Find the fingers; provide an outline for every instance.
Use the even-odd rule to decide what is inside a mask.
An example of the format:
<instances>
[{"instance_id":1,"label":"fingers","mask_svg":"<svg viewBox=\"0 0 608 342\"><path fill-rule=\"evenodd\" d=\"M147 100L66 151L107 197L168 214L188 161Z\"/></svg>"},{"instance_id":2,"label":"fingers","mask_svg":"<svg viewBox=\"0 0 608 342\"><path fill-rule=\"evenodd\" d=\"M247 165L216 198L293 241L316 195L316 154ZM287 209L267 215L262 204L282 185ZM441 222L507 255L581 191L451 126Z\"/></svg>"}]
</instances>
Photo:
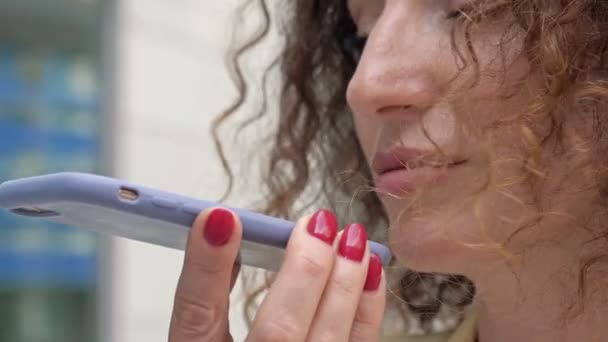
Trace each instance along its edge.
<instances>
[{"instance_id":1,"label":"fingers","mask_svg":"<svg viewBox=\"0 0 608 342\"><path fill-rule=\"evenodd\" d=\"M241 268L241 264L239 263L235 263L233 266L230 284L230 290L232 290L233 289L236 282L240 273Z\"/></svg>"},{"instance_id":2,"label":"fingers","mask_svg":"<svg viewBox=\"0 0 608 342\"><path fill-rule=\"evenodd\" d=\"M259 310L248 338L248 342L270 341L377 341L380 331L385 303L385 282L380 257L370 254L365 228L358 224L353 224L347 227L337 240L337 223L335 217L329 211L319 211L309 219L299 221L293 232L288 245L284 262L267 296Z\"/></svg>"},{"instance_id":3,"label":"fingers","mask_svg":"<svg viewBox=\"0 0 608 342\"><path fill-rule=\"evenodd\" d=\"M349 338L366 279L369 261L369 248L367 242L367 237L364 227L359 224L351 224L341 234L337 248L337 258L314 321L308 337L308 341L347 341Z\"/></svg>"},{"instance_id":4,"label":"fingers","mask_svg":"<svg viewBox=\"0 0 608 342\"><path fill-rule=\"evenodd\" d=\"M235 280L234 265L240 244L242 232L241 224L236 216L229 211L220 208L216 208L202 213L195 221L190 232L186 248L183 269L178 283L169 337L169 342L214 341L225 341L227 337L227 319L229 295L231 287Z\"/></svg>"},{"instance_id":5,"label":"fingers","mask_svg":"<svg viewBox=\"0 0 608 342\"><path fill-rule=\"evenodd\" d=\"M337 223L333 214L328 211L319 211L309 219L300 220L294 229L287 247L287 252L281 269L266 298L259 310L247 341L304 341L306 337L330 275L332 271L335 255L333 245L337 232Z\"/></svg>"},{"instance_id":6,"label":"fingers","mask_svg":"<svg viewBox=\"0 0 608 342\"><path fill-rule=\"evenodd\" d=\"M363 293L360 299L350 334L349 342L362 342L379 341L386 302L386 281L382 266L382 261L377 255L372 254L369 262L368 271Z\"/></svg>"}]
</instances>

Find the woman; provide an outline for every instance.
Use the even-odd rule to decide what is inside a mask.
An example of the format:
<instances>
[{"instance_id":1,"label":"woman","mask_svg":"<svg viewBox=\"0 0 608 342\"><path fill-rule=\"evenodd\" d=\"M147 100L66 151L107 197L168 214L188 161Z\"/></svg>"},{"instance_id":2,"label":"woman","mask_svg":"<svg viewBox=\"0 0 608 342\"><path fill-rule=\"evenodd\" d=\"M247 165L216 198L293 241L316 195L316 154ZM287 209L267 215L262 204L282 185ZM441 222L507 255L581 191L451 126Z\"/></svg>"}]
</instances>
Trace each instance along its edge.
<instances>
[{"instance_id":1,"label":"woman","mask_svg":"<svg viewBox=\"0 0 608 342\"><path fill-rule=\"evenodd\" d=\"M342 212L341 220L362 222L370 233L386 232L399 269L416 270L399 275L397 294L415 309L422 302L422 322L442 310L437 302L451 300L450 306L466 317L445 334L427 337L429 341L607 341L606 273L608 224L605 205L608 194L607 80L608 2L588 0L299 0L288 3L285 47L280 59L283 82L279 122L267 170L268 214L292 217L310 206L295 203L320 203ZM252 341L374 341L380 340L388 278L365 244L366 230L355 222L339 234L337 220L330 211L323 210L299 220L288 246L286 259L255 318L248 339ZM227 317L229 287L239 269L233 266L242 230L235 216L221 208L203 213L194 224L176 297L170 342L230 340ZM475 300L467 309L472 290L468 278L475 286ZM403 336L393 340L425 341ZM430 293L436 302L423 300Z\"/></svg>"}]
</instances>

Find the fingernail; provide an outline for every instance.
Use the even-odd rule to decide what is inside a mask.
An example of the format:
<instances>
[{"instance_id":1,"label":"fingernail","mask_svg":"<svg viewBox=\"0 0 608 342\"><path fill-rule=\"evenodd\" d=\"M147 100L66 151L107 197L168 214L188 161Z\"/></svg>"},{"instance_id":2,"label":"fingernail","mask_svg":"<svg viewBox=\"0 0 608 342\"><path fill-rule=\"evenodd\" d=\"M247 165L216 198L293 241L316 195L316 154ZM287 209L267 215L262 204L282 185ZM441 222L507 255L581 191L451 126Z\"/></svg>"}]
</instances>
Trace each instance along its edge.
<instances>
[{"instance_id":1,"label":"fingernail","mask_svg":"<svg viewBox=\"0 0 608 342\"><path fill-rule=\"evenodd\" d=\"M353 261L360 262L362 259L365 252L367 240L367 236L364 228L361 224L353 223L347 227L341 237L338 248L338 253L345 258Z\"/></svg>"},{"instance_id":2,"label":"fingernail","mask_svg":"<svg viewBox=\"0 0 608 342\"><path fill-rule=\"evenodd\" d=\"M309 233L313 236L330 245L333 245L333 243L337 234L337 221L334 215L331 211L323 209L316 212L311 218L308 224L307 229Z\"/></svg>"},{"instance_id":3,"label":"fingernail","mask_svg":"<svg viewBox=\"0 0 608 342\"><path fill-rule=\"evenodd\" d=\"M379 256L374 253L372 253L370 257L367 276L366 281L364 287L364 291L372 292L378 290L381 281L382 275L382 262Z\"/></svg>"},{"instance_id":4,"label":"fingernail","mask_svg":"<svg viewBox=\"0 0 608 342\"><path fill-rule=\"evenodd\" d=\"M233 214L228 210L221 208L216 208L210 212L207 218L204 229L204 238L210 245L218 247L224 245L229 241L234 229L234 225L235 223Z\"/></svg>"}]
</instances>

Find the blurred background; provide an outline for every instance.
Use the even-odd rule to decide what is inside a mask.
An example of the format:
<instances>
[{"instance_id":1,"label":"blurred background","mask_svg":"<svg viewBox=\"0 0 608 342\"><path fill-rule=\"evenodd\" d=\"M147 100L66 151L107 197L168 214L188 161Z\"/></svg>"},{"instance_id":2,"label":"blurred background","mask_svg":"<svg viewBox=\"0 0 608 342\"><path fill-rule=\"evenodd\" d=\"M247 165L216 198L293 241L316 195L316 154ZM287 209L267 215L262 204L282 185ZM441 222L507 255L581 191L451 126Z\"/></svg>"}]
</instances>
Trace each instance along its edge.
<instances>
[{"instance_id":1,"label":"blurred background","mask_svg":"<svg viewBox=\"0 0 608 342\"><path fill-rule=\"evenodd\" d=\"M210 120L231 101L235 92L224 65L224 59L234 26L234 11L240 0L208 1L192 0L0 0L0 181L26 176L66 170L99 173L208 200L218 200L227 184L208 133ZM112 239L63 226L45 224L0 213L0 342L83 341L166 341L173 294L181 265L182 252L120 239ZM235 291L230 322L238 342L245 331L240 309L243 293ZM244 195L239 198L243 205L249 198Z\"/></svg>"}]
</instances>

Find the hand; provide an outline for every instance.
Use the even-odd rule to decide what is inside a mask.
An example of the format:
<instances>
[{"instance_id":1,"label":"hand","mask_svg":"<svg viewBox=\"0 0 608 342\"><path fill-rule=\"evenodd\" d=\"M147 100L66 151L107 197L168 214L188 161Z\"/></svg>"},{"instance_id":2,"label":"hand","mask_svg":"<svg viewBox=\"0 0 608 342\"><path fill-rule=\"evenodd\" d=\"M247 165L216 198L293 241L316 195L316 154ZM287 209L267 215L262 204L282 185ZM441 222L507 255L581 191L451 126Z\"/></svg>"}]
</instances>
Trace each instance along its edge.
<instances>
[{"instance_id":1,"label":"hand","mask_svg":"<svg viewBox=\"0 0 608 342\"><path fill-rule=\"evenodd\" d=\"M291 235L282 267L257 313L247 340L252 342L265 341L378 341L384 312L386 282L379 257L370 253L365 232L361 225L351 224L338 235L336 218L329 211L320 211L311 217L300 220ZM170 342L232 341L228 326L229 293L238 274L238 266L234 265L242 235L241 225L236 215L223 209L214 209L201 214L193 225L187 245L183 269L177 289L169 337Z\"/></svg>"}]
</instances>

